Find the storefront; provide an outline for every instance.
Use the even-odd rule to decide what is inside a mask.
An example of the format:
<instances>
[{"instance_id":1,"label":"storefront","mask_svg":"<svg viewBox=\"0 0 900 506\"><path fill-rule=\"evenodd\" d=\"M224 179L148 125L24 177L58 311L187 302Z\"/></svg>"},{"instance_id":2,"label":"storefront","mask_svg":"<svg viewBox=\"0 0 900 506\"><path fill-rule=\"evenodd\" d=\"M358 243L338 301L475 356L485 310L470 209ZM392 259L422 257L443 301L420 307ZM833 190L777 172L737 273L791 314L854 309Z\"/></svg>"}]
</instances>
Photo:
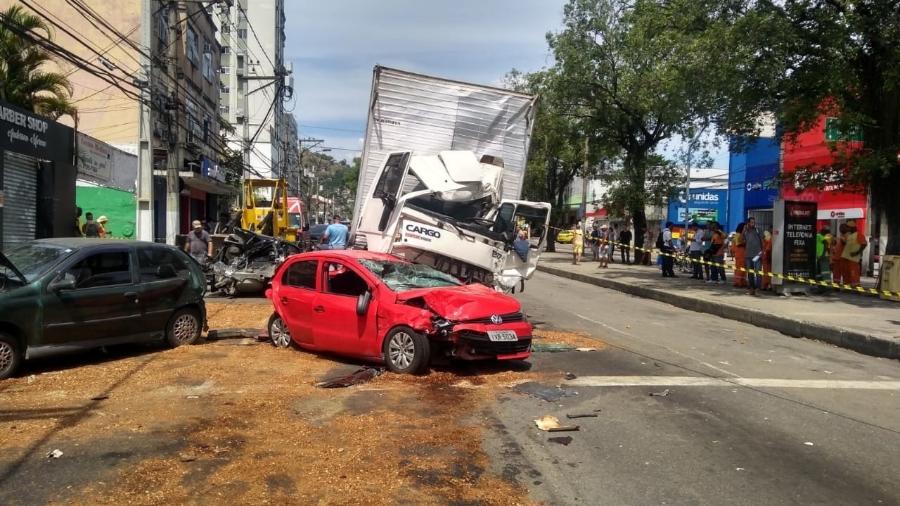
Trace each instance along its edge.
<instances>
[{"instance_id":1,"label":"storefront","mask_svg":"<svg viewBox=\"0 0 900 506\"><path fill-rule=\"evenodd\" d=\"M48 237L69 236L74 234L75 200L74 131L70 128L15 106L0 102L0 248L5 248L15 243Z\"/></svg>"},{"instance_id":2,"label":"storefront","mask_svg":"<svg viewBox=\"0 0 900 506\"><path fill-rule=\"evenodd\" d=\"M778 179L781 149L780 143L774 137L760 137L748 142L738 150L733 139L729 162L729 187L728 212L730 231L749 217L754 217L761 230L771 230L773 226L773 205L778 196Z\"/></svg>"},{"instance_id":3,"label":"storefront","mask_svg":"<svg viewBox=\"0 0 900 506\"><path fill-rule=\"evenodd\" d=\"M179 171L179 227L178 234L185 234L190 231L192 221L199 220L213 228L212 223L218 221L222 213L227 214L233 205L235 188L225 183L224 173L216 163L204 157L197 163L188 163L187 169ZM158 241L165 241L165 220L167 204L165 170L156 170L154 180L155 236Z\"/></svg>"},{"instance_id":4,"label":"storefront","mask_svg":"<svg viewBox=\"0 0 900 506\"><path fill-rule=\"evenodd\" d=\"M728 230L727 201L728 195L726 190L712 189L691 189L690 198L686 206L684 201L676 198L669 203L668 208L667 220L682 226L688 221L693 221L704 228L710 221L717 221L724 229Z\"/></svg>"},{"instance_id":5,"label":"storefront","mask_svg":"<svg viewBox=\"0 0 900 506\"><path fill-rule=\"evenodd\" d=\"M133 239L135 235L135 224L137 211L135 193L138 164L137 157L78 131L77 136L77 162L76 205L82 209L84 213L91 212L95 217L104 216L109 220L105 226L108 236L118 238Z\"/></svg>"}]
</instances>

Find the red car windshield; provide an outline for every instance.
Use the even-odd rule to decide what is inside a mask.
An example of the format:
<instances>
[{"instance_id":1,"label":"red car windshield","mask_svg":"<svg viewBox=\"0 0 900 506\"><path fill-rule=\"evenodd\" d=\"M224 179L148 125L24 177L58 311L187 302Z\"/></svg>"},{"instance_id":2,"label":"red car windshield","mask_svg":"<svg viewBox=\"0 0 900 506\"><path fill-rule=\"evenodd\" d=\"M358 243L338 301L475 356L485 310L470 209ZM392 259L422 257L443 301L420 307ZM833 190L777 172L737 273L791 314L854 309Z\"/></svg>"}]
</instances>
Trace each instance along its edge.
<instances>
[{"instance_id":1,"label":"red car windshield","mask_svg":"<svg viewBox=\"0 0 900 506\"><path fill-rule=\"evenodd\" d=\"M393 291L403 291L421 288L433 288L453 286L459 286L461 283L451 276L435 269L424 265L383 260L359 259L360 264L377 276Z\"/></svg>"}]
</instances>

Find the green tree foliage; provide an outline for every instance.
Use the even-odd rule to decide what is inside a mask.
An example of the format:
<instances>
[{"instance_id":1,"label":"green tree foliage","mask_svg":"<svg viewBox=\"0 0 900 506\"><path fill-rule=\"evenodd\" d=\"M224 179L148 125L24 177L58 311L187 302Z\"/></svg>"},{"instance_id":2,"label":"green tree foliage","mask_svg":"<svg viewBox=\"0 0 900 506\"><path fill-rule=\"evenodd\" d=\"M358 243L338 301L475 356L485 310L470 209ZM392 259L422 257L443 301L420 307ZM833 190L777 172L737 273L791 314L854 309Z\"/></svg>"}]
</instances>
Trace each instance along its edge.
<instances>
[{"instance_id":1,"label":"green tree foliage","mask_svg":"<svg viewBox=\"0 0 900 506\"><path fill-rule=\"evenodd\" d=\"M896 0L787 0L783 2L760 2L743 21L745 33L753 33L758 49L747 61L747 65L757 69L765 69L760 79L750 82L751 99L741 104L749 110L767 108L776 112L785 131L797 133L809 130L822 114L837 117L839 129L849 135L854 131L863 133L864 147L845 142L835 142L832 147L837 161L826 167L809 167L800 174L800 183L815 187L840 182L850 187L869 186L874 209L886 215L890 240L887 246L888 254L900 254L900 134L900 3Z\"/></svg>"},{"instance_id":2,"label":"green tree foliage","mask_svg":"<svg viewBox=\"0 0 900 506\"><path fill-rule=\"evenodd\" d=\"M71 101L72 87L65 75L44 70L45 64L52 61L52 54L42 47L32 42L24 34L32 34L48 38L52 36L50 28L41 18L26 11L19 5L14 5L0 13L0 85L0 100L19 106L55 120L62 116L67 115L75 119L77 115L76 109Z\"/></svg>"},{"instance_id":3,"label":"green tree foliage","mask_svg":"<svg viewBox=\"0 0 900 506\"><path fill-rule=\"evenodd\" d=\"M722 54L734 41L730 24L736 10L726 3L698 0L675 0L664 2L645 0L571 0L564 9L564 30L547 36L557 61L554 71L558 74L568 114L582 117L601 144L611 144L621 151L622 163L605 171L604 178L612 184L610 204L625 209L633 220L636 242L641 245L646 227L645 206L659 202L662 192L672 191L682 180L683 174L655 154L661 143L676 136L690 138L696 131L721 122L732 112L727 94L739 72L728 73L722 69L732 60Z\"/></svg>"}]
</instances>

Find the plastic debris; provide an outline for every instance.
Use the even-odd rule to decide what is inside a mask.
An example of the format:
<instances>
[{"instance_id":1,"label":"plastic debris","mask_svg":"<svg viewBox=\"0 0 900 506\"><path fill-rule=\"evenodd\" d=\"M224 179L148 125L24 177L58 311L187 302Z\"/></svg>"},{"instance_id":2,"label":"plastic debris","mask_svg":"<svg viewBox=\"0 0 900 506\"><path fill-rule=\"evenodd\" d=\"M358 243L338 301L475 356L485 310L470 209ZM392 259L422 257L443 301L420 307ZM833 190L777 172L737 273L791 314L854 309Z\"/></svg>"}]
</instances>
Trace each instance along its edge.
<instances>
[{"instance_id":1,"label":"plastic debris","mask_svg":"<svg viewBox=\"0 0 900 506\"><path fill-rule=\"evenodd\" d=\"M599 416L596 412L594 413L582 413L570 414L566 414L567 419L589 418L596 418Z\"/></svg>"},{"instance_id":2,"label":"plastic debris","mask_svg":"<svg viewBox=\"0 0 900 506\"><path fill-rule=\"evenodd\" d=\"M592 347L579 347L574 349L577 351L580 352L592 352L597 351L597 349Z\"/></svg>"},{"instance_id":3,"label":"plastic debris","mask_svg":"<svg viewBox=\"0 0 900 506\"><path fill-rule=\"evenodd\" d=\"M814 443L809 441L807 441L802 444L809 446L814 446Z\"/></svg>"},{"instance_id":4,"label":"plastic debris","mask_svg":"<svg viewBox=\"0 0 900 506\"><path fill-rule=\"evenodd\" d=\"M566 372L564 376L566 380L573 380L577 378L577 377L574 373L568 372Z\"/></svg>"},{"instance_id":5,"label":"plastic debris","mask_svg":"<svg viewBox=\"0 0 900 506\"><path fill-rule=\"evenodd\" d=\"M540 430L551 432L574 431L579 431L579 426L565 426L561 425L559 419L552 415L546 415L533 421Z\"/></svg>"},{"instance_id":6,"label":"plastic debris","mask_svg":"<svg viewBox=\"0 0 900 506\"><path fill-rule=\"evenodd\" d=\"M665 397L669 395L670 391L669 389L665 389L664 391L660 392L652 392L648 395L652 396L661 397Z\"/></svg>"},{"instance_id":7,"label":"plastic debris","mask_svg":"<svg viewBox=\"0 0 900 506\"><path fill-rule=\"evenodd\" d=\"M321 388L343 388L367 382L382 374L384 370L379 368L365 367L356 371L351 374L336 378L329 379L318 383L314 386Z\"/></svg>"},{"instance_id":8,"label":"plastic debris","mask_svg":"<svg viewBox=\"0 0 900 506\"><path fill-rule=\"evenodd\" d=\"M57 459L64 455L62 451L58 449L54 449L46 454L46 457L49 458Z\"/></svg>"},{"instance_id":9,"label":"plastic debris","mask_svg":"<svg viewBox=\"0 0 900 506\"><path fill-rule=\"evenodd\" d=\"M573 440L574 439L570 436L564 436L560 437L549 437L548 441L564 445L564 446L568 446Z\"/></svg>"},{"instance_id":10,"label":"plastic debris","mask_svg":"<svg viewBox=\"0 0 900 506\"><path fill-rule=\"evenodd\" d=\"M36 379L36 376L32 374L27 377L26 383L29 384L33 383Z\"/></svg>"},{"instance_id":11,"label":"plastic debris","mask_svg":"<svg viewBox=\"0 0 900 506\"><path fill-rule=\"evenodd\" d=\"M569 397L577 395L576 391L563 388L559 386L550 387L534 382L527 382L515 386L514 390L520 393L524 393L548 402L554 402L564 397Z\"/></svg>"}]
</instances>

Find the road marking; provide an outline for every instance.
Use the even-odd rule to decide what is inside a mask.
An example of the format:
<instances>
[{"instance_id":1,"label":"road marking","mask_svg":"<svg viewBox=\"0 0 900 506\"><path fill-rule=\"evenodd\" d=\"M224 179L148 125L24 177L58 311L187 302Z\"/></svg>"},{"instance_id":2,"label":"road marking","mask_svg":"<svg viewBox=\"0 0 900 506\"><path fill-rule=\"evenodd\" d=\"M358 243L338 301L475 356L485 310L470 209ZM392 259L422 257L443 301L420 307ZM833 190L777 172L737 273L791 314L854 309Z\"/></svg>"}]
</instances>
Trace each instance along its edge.
<instances>
[{"instance_id":1,"label":"road marking","mask_svg":"<svg viewBox=\"0 0 900 506\"><path fill-rule=\"evenodd\" d=\"M767 378L729 378L670 376L582 376L566 382L568 386L594 387L637 386L709 386L726 387L741 386L767 388L841 389L876 390L900 390L900 381L872 381L838 380L771 379Z\"/></svg>"}]
</instances>

